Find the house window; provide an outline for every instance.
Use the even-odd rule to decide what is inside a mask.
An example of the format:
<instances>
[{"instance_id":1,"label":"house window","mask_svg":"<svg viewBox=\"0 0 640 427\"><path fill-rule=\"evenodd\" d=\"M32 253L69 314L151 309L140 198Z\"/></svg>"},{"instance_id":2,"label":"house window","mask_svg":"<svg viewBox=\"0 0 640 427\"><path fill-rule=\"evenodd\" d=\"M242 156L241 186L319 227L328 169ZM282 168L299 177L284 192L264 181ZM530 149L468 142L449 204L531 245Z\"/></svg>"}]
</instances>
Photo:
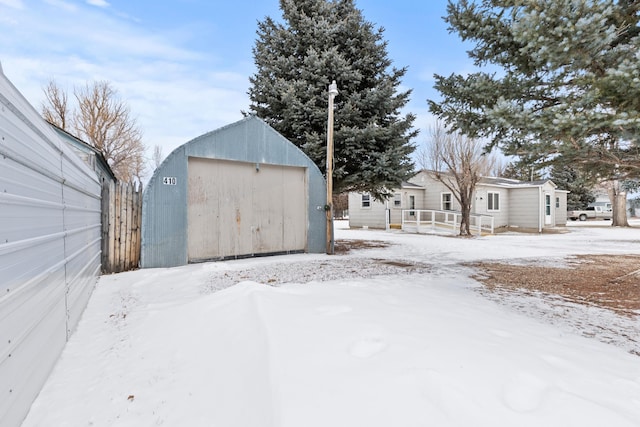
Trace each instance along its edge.
<instances>
[{"instance_id":1,"label":"house window","mask_svg":"<svg viewBox=\"0 0 640 427\"><path fill-rule=\"evenodd\" d=\"M453 210L452 201L452 193L442 193L441 196L441 209L444 210Z\"/></svg>"},{"instance_id":2,"label":"house window","mask_svg":"<svg viewBox=\"0 0 640 427\"><path fill-rule=\"evenodd\" d=\"M500 193L489 192L488 194L487 205L487 210L490 211L499 211L500 205Z\"/></svg>"},{"instance_id":3,"label":"house window","mask_svg":"<svg viewBox=\"0 0 640 427\"><path fill-rule=\"evenodd\" d=\"M556 206L556 209L560 208L560 198L558 197L556 197L556 204L555 202Z\"/></svg>"},{"instance_id":4,"label":"house window","mask_svg":"<svg viewBox=\"0 0 640 427\"><path fill-rule=\"evenodd\" d=\"M415 216L415 197L414 195L410 195L409 198L409 209L411 210L409 214L411 216Z\"/></svg>"},{"instance_id":5,"label":"house window","mask_svg":"<svg viewBox=\"0 0 640 427\"><path fill-rule=\"evenodd\" d=\"M365 193L366 194L362 194L362 208L369 208L370 206L370 195Z\"/></svg>"},{"instance_id":6,"label":"house window","mask_svg":"<svg viewBox=\"0 0 640 427\"><path fill-rule=\"evenodd\" d=\"M400 193L395 193L394 196L393 204L394 208L401 208L402 206L402 194Z\"/></svg>"}]
</instances>

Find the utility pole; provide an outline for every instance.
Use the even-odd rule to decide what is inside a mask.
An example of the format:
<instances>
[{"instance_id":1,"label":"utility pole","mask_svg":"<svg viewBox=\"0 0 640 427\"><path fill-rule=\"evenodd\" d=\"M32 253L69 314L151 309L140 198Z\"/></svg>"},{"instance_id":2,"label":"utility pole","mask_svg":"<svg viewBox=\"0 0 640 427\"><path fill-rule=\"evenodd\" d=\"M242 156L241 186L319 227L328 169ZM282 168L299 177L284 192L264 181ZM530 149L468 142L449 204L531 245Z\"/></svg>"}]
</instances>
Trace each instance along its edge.
<instances>
[{"instance_id":1,"label":"utility pole","mask_svg":"<svg viewBox=\"0 0 640 427\"><path fill-rule=\"evenodd\" d=\"M334 253L334 238L333 215L333 205L332 201L333 195L333 144L334 110L334 99L338 92L336 81L334 79L328 89L328 116L327 139L326 168L327 202L325 207L327 222L326 227L327 231L326 248L326 253L330 255Z\"/></svg>"}]
</instances>

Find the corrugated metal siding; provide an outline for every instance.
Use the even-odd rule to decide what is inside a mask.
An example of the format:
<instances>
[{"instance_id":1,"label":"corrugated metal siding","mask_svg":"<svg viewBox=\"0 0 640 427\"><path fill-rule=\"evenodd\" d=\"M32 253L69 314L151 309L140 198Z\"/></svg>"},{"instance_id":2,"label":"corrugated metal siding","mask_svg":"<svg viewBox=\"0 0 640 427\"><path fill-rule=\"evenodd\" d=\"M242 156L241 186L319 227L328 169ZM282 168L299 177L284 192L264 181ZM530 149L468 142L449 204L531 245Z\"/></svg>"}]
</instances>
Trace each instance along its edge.
<instances>
[{"instance_id":1,"label":"corrugated metal siding","mask_svg":"<svg viewBox=\"0 0 640 427\"><path fill-rule=\"evenodd\" d=\"M95 175L58 137L0 71L0 284L0 387L0 418L3 426L18 426L40 390L80 317L95 284L100 270L100 186Z\"/></svg>"},{"instance_id":2,"label":"corrugated metal siding","mask_svg":"<svg viewBox=\"0 0 640 427\"><path fill-rule=\"evenodd\" d=\"M326 204L326 186L323 176L315 164L300 150L260 119L254 116L249 116L243 120L198 137L173 151L154 173L144 193L143 200L141 263L142 268L179 266L188 263L187 232L188 157L228 160L261 164L303 167L308 170L307 231L307 251L313 253L321 253L325 251L326 219L324 210L316 207ZM165 177L175 178L175 185L167 185L163 183Z\"/></svg>"}]
</instances>

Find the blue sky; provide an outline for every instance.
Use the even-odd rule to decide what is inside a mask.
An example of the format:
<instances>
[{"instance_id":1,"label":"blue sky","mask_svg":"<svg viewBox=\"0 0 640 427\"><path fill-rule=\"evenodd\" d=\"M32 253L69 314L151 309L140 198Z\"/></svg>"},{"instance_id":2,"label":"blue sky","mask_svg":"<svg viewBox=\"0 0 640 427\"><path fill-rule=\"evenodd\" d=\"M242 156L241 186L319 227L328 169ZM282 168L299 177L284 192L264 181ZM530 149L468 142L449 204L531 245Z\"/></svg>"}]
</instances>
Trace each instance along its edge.
<instances>
[{"instance_id":1,"label":"blue sky","mask_svg":"<svg viewBox=\"0 0 640 427\"><path fill-rule=\"evenodd\" d=\"M178 146L204 133L241 119L241 110L248 110L248 78L255 72L252 50L256 37L257 22L267 16L281 18L278 0L241 0L231 1L209 0L139 1L121 0L0 0L0 61L4 73L38 111L44 98L42 90L51 77L71 93L74 87L95 80L109 80L128 103L142 130L150 154L155 145L161 145L165 156ZM445 14L447 0L355 0L367 20L385 29L384 38L388 43L388 55L396 67L409 67L402 88L414 90L406 110L418 115L415 125L422 133L415 142L422 143L433 120L429 114L426 100L439 97L433 89L433 74L461 73L472 69L472 64L466 55L466 49L455 34L449 34L442 18Z\"/></svg>"}]
</instances>

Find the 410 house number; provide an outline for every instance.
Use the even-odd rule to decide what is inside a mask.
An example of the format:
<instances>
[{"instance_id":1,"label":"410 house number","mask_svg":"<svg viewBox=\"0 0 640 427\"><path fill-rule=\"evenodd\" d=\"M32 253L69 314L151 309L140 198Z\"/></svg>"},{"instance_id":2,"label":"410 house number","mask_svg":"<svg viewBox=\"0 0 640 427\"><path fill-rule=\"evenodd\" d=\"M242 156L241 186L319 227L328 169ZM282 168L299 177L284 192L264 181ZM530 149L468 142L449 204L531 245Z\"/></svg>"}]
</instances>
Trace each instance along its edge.
<instances>
[{"instance_id":1,"label":"410 house number","mask_svg":"<svg viewBox=\"0 0 640 427\"><path fill-rule=\"evenodd\" d=\"M177 178L175 177L163 177L163 184L166 185L176 185L177 183Z\"/></svg>"}]
</instances>

